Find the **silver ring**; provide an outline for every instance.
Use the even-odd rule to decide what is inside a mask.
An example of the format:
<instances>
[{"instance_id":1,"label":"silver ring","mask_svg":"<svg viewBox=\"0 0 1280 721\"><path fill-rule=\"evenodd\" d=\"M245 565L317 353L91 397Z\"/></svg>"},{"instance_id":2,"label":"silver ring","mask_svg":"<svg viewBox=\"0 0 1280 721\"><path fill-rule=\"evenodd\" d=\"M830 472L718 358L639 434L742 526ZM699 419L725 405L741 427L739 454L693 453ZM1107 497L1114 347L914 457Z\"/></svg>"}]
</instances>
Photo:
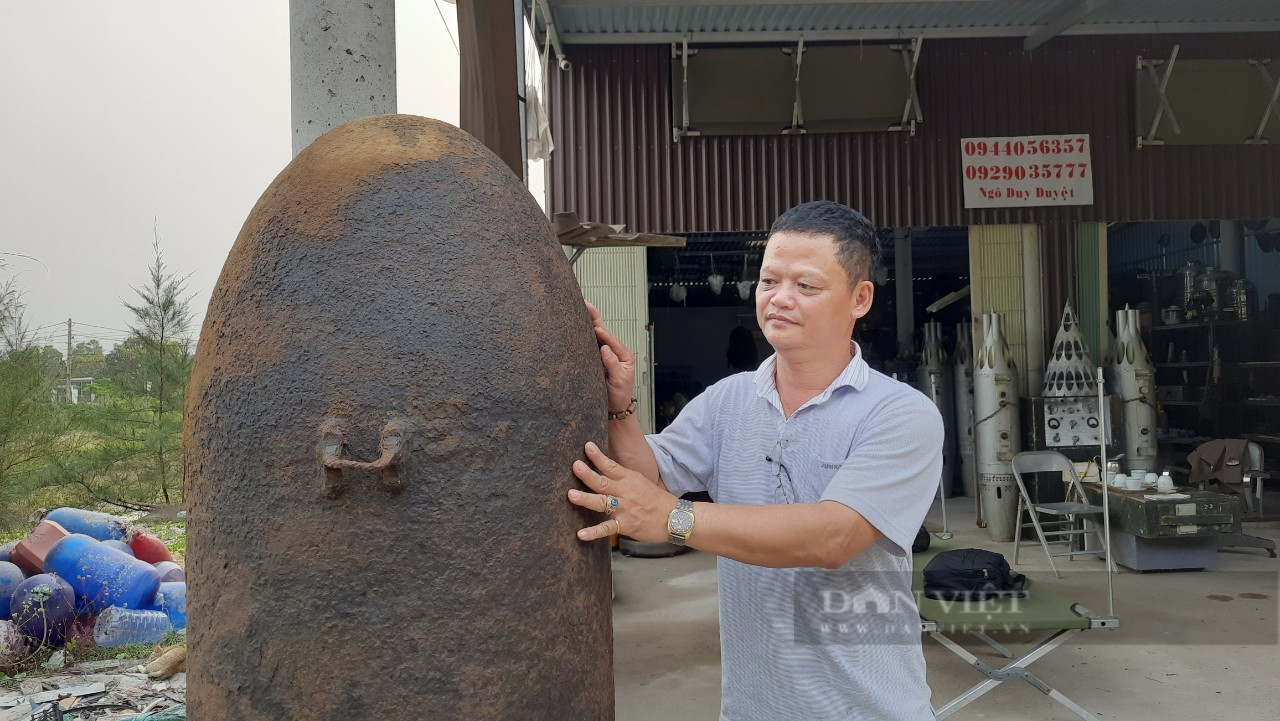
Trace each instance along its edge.
<instances>
[{"instance_id":1,"label":"silver ring","mask_svg":"<svg viewBox=\"0 0 1280 721\"><path fill-rule=\"evenodd\" d=\"M605 507L603 511L606 515L611 515L619 509L620 505L620 499L610 495L604 495Z\"/></svg>"}]
</instances>

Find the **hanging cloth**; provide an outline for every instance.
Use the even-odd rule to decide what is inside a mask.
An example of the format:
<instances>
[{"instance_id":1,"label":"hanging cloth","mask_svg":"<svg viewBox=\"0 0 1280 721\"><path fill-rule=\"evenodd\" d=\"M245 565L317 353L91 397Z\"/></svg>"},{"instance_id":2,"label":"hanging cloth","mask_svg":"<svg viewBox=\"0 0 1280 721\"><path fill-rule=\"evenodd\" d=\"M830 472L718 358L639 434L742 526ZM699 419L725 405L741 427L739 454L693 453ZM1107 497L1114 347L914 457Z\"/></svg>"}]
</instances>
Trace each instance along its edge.
<instances>
[{"instance_id":1,"label":"hanging cloth","mask_svg":"<svg viewBox=\"0 0 1280 721\"><path fill-rule=\"evenodd\" d=\"M526 43L525 78L525 96L526 100L525 119L526 153L529 160L548 160L555 146L551 135L549 119L543 101L550 44L549 38L545 43L540 57L535 43Z\"/></svg>"}]
</instances>

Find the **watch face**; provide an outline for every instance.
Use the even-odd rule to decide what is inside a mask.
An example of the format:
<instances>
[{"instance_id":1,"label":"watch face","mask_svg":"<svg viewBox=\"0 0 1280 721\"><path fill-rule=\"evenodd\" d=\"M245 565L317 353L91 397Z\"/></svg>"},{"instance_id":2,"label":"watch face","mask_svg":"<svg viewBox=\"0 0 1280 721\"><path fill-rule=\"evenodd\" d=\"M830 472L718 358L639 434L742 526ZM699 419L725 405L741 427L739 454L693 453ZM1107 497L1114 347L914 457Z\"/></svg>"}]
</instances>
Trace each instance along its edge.
<instances>
[{"instance_id":1,"label":"watch face","mask_svg":"<svg viewBox=\"0 0 1280 721\"><path fill-rule=\"evenodd\" d=\"M677 512L670 517L669 530L672 534L683 535L689 533L693 525L693 515L687 512Z\"/></svg>"}]
</instances>

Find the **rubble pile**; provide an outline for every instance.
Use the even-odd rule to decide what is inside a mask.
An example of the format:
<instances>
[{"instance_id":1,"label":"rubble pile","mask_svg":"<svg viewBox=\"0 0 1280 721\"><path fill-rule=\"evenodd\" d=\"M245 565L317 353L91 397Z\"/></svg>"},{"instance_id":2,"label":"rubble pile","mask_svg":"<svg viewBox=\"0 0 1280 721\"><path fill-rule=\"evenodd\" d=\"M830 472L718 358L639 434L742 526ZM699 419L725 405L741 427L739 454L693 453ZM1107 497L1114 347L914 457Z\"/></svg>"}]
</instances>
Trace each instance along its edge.
<instances>
[{"instance_id":1,"label":"rubble pile","mask_svg":"<svg viewBox=\"0 0 1280 721\"><path fill-rule=\"evenodd\" d=\"M186 673L181 673L164 680L151 678L133 659L86 662L65 669L60 675L25 680L16 688L0 691L0 721L44 721L49 718L64 721L140 721L168 721L185 719Z\"/></svg>"}]
</instances>

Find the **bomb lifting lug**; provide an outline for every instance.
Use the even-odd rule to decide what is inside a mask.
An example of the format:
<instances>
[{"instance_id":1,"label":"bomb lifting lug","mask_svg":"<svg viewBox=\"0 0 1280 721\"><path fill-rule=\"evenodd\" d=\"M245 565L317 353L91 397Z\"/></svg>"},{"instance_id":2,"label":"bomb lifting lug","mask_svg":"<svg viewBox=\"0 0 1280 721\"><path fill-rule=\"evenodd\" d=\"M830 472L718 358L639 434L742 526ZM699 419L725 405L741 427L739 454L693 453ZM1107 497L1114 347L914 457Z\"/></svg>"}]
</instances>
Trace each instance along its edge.
<instances>
[{"instance_id":1,"label":"bomb lifting lug","mask_svg":"<svg viewBox=\"0 0 1280 721\"><path fill-rule=\"evenodd\" d=\"M347 449L347 423L345 419L331 417L325 420L320 429L321 438L317 452L323 471L322 492L327 499L338 499L345 491L347 486L344 470L380 471L382 475L382 487L389 491L399 491L405 487L401 474L407 460L409 449L407 441L407 421L402 418L393 418L381 430L380 443L381 456L376 461L368 462L342 458Z\"/></svg>"}]
</instances>

